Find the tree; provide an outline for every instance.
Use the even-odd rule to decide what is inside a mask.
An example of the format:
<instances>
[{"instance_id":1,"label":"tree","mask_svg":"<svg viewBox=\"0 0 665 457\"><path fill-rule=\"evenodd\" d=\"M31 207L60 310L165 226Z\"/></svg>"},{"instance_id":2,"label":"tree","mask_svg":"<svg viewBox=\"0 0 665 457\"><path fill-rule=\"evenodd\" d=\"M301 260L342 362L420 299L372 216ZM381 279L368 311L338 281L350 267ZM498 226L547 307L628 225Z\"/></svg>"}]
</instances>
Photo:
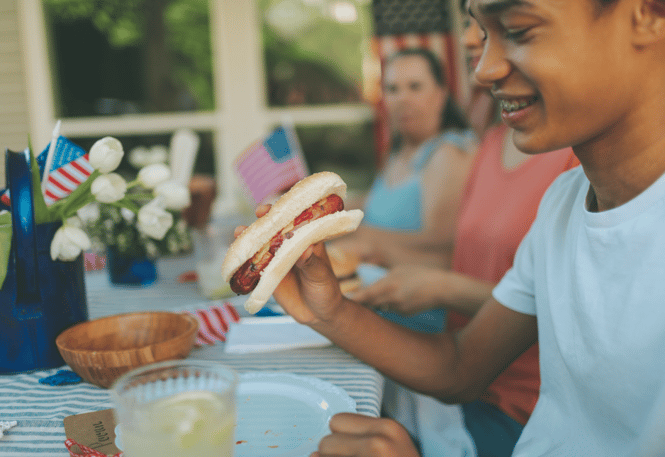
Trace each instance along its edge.
<instances>
[{"instance_id":1,"label":"tree","mask_svg":"<svg viewBox=\"0 0 665 457\"><path fill-rule=\"evenodd\" d=\"M140 47L143 52L143 85L145 98L142 102L145 111L171 111L183 106L181 99L184 95L192 96L196 102L196 109L212 109L214 104L212 88L212 78L208 0L44 0L47 15L52 21L70 23L82 20L88 21L105 36L110 46L114 48ZM183 88L189 92L183 95Z\"/></svg>"}]
</instances>

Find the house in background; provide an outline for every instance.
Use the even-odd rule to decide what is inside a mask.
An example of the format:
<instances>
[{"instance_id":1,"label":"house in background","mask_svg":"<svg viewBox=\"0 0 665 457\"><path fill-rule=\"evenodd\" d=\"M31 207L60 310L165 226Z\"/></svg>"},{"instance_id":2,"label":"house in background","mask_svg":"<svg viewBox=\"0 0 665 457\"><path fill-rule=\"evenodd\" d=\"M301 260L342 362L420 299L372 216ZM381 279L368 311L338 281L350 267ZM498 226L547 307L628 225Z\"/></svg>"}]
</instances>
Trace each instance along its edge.
<instances>
[{"instance_id":1,"label":"house in background","mask_svg":"<svg viewBox=\"0 0 665 457\"><path fill-rule=\"evenodd\" d=\"M30 142L37 151L46 146L56 121L62 120L61 133L86 148L106 134L119 138L127 150L137 146L167 145L172 132L183 126L195 130L202 140L195 171L214 175L219 188L216 213L237 209L243 200L231 167L234 159L245 148L283 121L294 123L311 171L326 169L340 172L353 190L363 190L370 184L377 167L377 140L380 136L380 59L382 51L398 44L408 44L432 30L421 30L425 21L403 15L407 13L431 18L434 10L444 15L435 26L449 30L455 22L445 11L457 12L457 1L448 9L449 0L143 0L116 2L85 0L0 0L0 147L21 150ZM461 69L451 36L436 48ZM391 37L395 22L402 22L399 38ZM0 166L0 187L4 187L2 160Z\"/></svg>"}]
</instances>

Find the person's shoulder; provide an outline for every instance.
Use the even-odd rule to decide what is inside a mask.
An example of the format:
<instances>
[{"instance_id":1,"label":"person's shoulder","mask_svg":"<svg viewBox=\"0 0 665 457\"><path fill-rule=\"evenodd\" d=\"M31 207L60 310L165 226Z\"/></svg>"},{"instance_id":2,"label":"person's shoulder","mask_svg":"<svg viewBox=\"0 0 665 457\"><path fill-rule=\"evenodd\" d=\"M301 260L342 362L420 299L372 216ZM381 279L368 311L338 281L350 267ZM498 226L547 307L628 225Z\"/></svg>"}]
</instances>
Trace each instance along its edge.
<instances>
[{"instance_id":1,"label":"person's shoulder","mask_svg":"<svg viewBox=\"0 0 665 457\"><path fill-rule=\"evenodd\" d=\"M588 188L589 182L585 175L581 166L577 166L561 173L551 184L543 196L541 202L541 208L546 207L551 208L569 204L577 198L581 190Z\"/></svg>"},{"instance_id":2,"label":"person's shoulder","mask_svg":"<svg viewBox=\"0 0 665 457\"><path fill-rule=\"evenodd\" d=\"M458 166L464 167L473 160L474 147L472 145L464 146L448 142L441 142L431 154L423 168L425 172L432 172L432 170L442 170L442 167L453 167L453 169Z\"/></svg>"},{"instance_id":3,"label":"person's shoulder","mask_svg":"<svg viewBox=\"0 0 665 457\"><path fill-rule=\"evenodd\" d=\"M472 129L448 129L440 134L437 140L438 144L437 151L446 150L455 150L467 154L475 152L478 143L478 139L475 133Z\"/></svg>"},{"instance_id":4,"label":"person's shoulder","mask_svg":"<svg viewBox=\"0 0 665 457\"><path fill-rule=\"evenodd\" d=\"M567 188L569 189L573 187L579 188L583 184L588 184L588 181L581 166L576 166L572 168L561 173L554 181L550 187L555 187Z\"/></svg>"}]
</instances>

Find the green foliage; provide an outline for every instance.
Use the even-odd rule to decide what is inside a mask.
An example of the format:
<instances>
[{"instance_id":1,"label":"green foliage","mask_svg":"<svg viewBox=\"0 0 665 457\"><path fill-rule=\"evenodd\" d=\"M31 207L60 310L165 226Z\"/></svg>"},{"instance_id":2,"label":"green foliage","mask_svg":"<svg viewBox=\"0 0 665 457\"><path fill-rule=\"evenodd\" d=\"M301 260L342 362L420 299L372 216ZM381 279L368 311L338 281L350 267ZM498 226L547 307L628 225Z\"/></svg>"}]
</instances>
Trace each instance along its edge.
<instances>
[{"instance_id":1,"label":"green foliage","mask_svg":"<svg viewBox=\"0 0 665 457\"><path fill-rule=\"evenodd\" d=\"M365 5L356 2L358 18L355 24L343 24L332 19L322 11L322 7L314 5L301 5L304 15L307 19L306 23L288 36L282 36L279 31L272 27L267 19L263 22L263 41L269 66L283 60L291 63L306 62L325 68L331 80L343 81L347 84L356 85L362 78L363 46L368 45L364 41L365 37L370 37L372 24L371 5ZM267 11L276 6L286 3L285 0L259 0L261 11Z\"/></svg>"},{"instance_id":2,"label":"green foliage","mask_svg":"<svg viewBox=\"0 0 665 457\"><path fill-rule=\"evenodd\" d=\"M12 226L11 215L8 211L4 213L0 214L0 288L2 287L7 271L7 267L10 255L12 234Z\"/></svg>"},{"instance_id":3,"label":"green foliage","mask_svg":"<svg viewBox=\"0 0 665 457\"><path fill-rule=\"evenodd\" d=\"M176 81L188 87L194 96L200 109L206 110L214 108L214 100L212 76L212 54L210 46L210 25L208 7L208 0L189 0L171 2L165 12L165 22L168 29L169 46L175 54L174 71L173 75Z\"/></svg>"},{"instance_id":4,"label":"green foliage","mask_svg":"<svg viewBox=\"0 0 665 457\"><path fill-rule=\"evenodd\" d=\"M58 217L47 207L41 189L41 180L37 163L31 147L29 147L30 155L32 184L33 190L34 219L36 224L46 223L58 220Z\"/></svg>"},{"instance_id":5,"label":"green foliage","mask_svg":"<svg viewBox=\"0 0 665 457\"><path fill-rule=\"evenodd\" d=\"M120 48L137 44L144 35L144 24L142 11L146 2L154 0L106 0L102 1L88 0L44 0L44 4L48 9L49 13L64 21L74 21L84 19L88 19L102 32L106 34L111 45Z\"/></svg>"},{"instance_id":6,"label":"green foliage","mask_svg":"<svg viewBox=\"0 0 665 457\"><path fill-rule=\"evenodd\" d=\"M214 108L210 39L209 0L43 0L49 16L63 22L72 22L78 20L88 20L101 32L105 35L110 45L115 48L144 47L146 42L146 35L152 31L146 30L146 13L153 10L148 6L164 7L164 21L167 32L164 37L168 55L163 57L171 60L172 70L170 75L176 83L187 88L196 101L199 109L206 110ZM146 72L152 71L146 67Z\"/></svg>"}]
</instances>

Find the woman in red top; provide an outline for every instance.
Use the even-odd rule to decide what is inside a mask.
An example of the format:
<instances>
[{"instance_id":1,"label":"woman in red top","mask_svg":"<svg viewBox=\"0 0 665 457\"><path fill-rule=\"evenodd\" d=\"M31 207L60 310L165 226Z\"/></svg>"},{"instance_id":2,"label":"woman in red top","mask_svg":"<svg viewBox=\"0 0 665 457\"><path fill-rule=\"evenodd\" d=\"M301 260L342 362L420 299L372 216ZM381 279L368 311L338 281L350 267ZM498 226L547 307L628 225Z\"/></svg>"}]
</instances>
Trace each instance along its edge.
<instances>
[{"instance_id":1,"label":"woman in red top","mask_svg":"<svg viewBox=\"0 0 665 457\"><path fill-rule=\"evenodd\" d=\"M512 130L501 124L488 129L479 148L463 194L456 228L452 270L445 270L407 265L395 267L382 279L355 294L353 298L370 306L406 314L411 314L442 306L449 310L447 324L450 331L461 330L491 294L492 289L511 266L516 250L535 218L539 202L546 189L559 174L579 164L571 148L546 154L528 155L518 150L512 140ZM522 429L536 405L540 383L538 359L538 347L535 345L517 359L491 384L478 401L463 405L466 426L481 457L510 455ZM473 19L468 18L463 39L471 65L475 66L482 52L483 35Z\"/></svg>"}]
</instances>

